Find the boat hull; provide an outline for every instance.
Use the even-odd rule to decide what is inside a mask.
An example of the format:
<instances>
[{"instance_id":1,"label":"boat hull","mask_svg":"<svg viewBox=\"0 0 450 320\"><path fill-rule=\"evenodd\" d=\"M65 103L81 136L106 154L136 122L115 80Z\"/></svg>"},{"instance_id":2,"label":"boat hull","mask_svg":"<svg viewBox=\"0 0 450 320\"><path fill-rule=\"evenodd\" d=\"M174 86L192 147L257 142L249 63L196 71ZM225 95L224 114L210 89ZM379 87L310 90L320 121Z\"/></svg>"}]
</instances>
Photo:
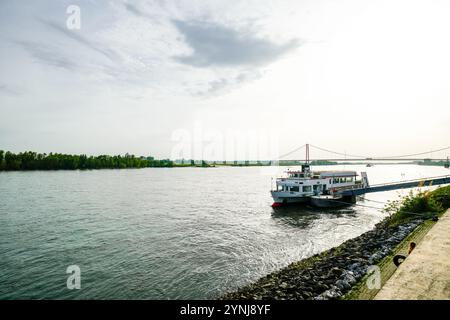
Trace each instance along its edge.
<instances>
[{"instance_id":1,"label":"boat hull","mask_svg":"<svg viewBox=\"0 0 450 320\"><path fill-rule=\"evenodd\" d=\"M285 199L275 201L272 205L272 207L279 207L290 204L300 204L309 203L309 198L283 198Z\"/></svg>"},{"instance_id":2,"label":"boat hull","mask_svg":"<svg viewBox=\"0 0 450 320\"><path fill-rule=\"evenodd\" d=\"M311 196L310 201L311 205L321 208L333 208L347 206L354 204L356 202L356 198L354 197L342 197L320 196Z\"/></svg>"},{"instance_id":3,"label":"boat hull","mask_svg":"<svg viewBox=\"0 0 450 320\"><path fill-rule=\"evenodd\" d=\"M278 207L287 204L292 204L296 203L300 204L301 203L305 203L309 202L309 196L291 196L277 192L271 192L274 202L272 206L274 207Z\"/></svg>"}]
</instances>

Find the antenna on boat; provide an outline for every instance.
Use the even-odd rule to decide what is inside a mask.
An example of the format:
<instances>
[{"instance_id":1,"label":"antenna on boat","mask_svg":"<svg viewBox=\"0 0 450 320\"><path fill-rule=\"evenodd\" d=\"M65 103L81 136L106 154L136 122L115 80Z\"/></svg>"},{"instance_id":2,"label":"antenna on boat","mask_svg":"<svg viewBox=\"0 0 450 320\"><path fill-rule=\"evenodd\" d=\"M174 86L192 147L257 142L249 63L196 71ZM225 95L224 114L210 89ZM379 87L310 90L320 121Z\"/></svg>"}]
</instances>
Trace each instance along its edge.
<instances>
[{"instance_id":1,"label":"antenna on boat","mask_svg":"<svg viewBox=\"0 0 450 320\"><path fill-rule=\"evenodd\" d=\"M306 144L306 155L305 164L302 165L302 171L305 175L309 175L310 170L310 166L309 164L310 160L309 149L309 144Z\"/></svg>"},{"instance_id":2,"label":"antenna on boat","mask_svg":"<svg viewBox=\"0 0 450 320\"><path fill-rule=\"evenodd\" d=\"M305 161L306 159L305 163L308 164L309 164L310 157L309 156L309 145L307 142L306 147L306 157Z\"/></svg>"}]
</instances>

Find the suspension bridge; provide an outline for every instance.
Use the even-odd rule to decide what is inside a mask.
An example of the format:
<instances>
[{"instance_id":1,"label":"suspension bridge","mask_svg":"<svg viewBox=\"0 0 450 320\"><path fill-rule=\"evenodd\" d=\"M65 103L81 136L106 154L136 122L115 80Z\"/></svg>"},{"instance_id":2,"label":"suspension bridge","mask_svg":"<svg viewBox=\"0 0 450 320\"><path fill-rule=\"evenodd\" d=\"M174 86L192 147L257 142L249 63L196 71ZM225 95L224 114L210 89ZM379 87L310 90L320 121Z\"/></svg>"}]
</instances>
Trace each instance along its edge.
<instances>
[{"instance_id":1,"label":"suspension bridge","mask_svg":"<svg viewBox=\"0 0 450 320\"><path fill-rule=\"evenodd\" d=\"M360 161L364 162L369 161L442 161L448 163L449 159L448 156L443 158L434 158L430 155L440 153L449 150L450 153L450 147L446 147L438 149L422 152L410 154L383 156L361 155L355 155L350 153L340 152L317 146L307 143L292 150L280 156L278 160L283 160L299 161L301 160L286 159L288 157L305 148L307 157L306 161ZM332 157L322 158L309 158L309 150L310 148L333 155ZM427 155L430 157L423 157Z\"/></svg>"}]
</instances>

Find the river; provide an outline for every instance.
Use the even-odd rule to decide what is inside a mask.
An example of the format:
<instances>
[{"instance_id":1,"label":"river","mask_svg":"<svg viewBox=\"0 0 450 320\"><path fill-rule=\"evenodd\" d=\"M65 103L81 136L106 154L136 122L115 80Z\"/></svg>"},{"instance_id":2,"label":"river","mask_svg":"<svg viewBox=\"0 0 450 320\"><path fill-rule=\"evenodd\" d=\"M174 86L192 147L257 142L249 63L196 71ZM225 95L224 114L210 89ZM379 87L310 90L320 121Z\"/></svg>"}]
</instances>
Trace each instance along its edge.
<instances>
[{"instance_id":1,"label":"river","mask_svg":"<svg viewBox=\"0 0 450 320\"><path fill-rule=\"evenodd\" d=\"M396 200L401 192L395 191L369 194L356 205L338 210L322 210L305 207L295 207L275 212L270 206L272 202L270 195L272 168L252 167L216 167L212 168L157 168L121 170L7 172L0 173L0 299L202 299L215 298L227 291L235 289L279 268L337 245L370 229L387 215L380 209L387 200ZM313 169L339 169L367 171L370 184L449 174L446 168L411 165L377 165L369 168L357 165L314 167ZM66 285L67 267L76 264L81 270L81 289L69 290Z\"/></svg>"}]
</instances>

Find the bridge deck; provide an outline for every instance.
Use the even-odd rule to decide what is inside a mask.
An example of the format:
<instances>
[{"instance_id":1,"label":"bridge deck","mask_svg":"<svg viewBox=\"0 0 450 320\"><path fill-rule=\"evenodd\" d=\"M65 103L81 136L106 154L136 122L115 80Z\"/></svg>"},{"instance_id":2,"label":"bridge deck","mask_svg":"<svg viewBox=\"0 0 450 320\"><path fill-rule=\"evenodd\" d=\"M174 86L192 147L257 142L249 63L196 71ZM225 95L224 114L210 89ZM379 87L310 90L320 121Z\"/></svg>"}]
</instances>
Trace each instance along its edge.
<instances>
[{"instance_id":1,"label":"bridge deck","mask_svg":"<svg viewBox=\"0 0 450 320\"><path fill-rule=\"evenodd\" d=\"M361 195L366 193L387 191L408 188L420 187L446 184L450 184L450 176L442 176L438 177L433 177L414 180L405 181L401 182L390 183L375 185L364 188L352 189L342 190L338 193L345 196L354 196Z\"/></svg>"}]
</instances>

